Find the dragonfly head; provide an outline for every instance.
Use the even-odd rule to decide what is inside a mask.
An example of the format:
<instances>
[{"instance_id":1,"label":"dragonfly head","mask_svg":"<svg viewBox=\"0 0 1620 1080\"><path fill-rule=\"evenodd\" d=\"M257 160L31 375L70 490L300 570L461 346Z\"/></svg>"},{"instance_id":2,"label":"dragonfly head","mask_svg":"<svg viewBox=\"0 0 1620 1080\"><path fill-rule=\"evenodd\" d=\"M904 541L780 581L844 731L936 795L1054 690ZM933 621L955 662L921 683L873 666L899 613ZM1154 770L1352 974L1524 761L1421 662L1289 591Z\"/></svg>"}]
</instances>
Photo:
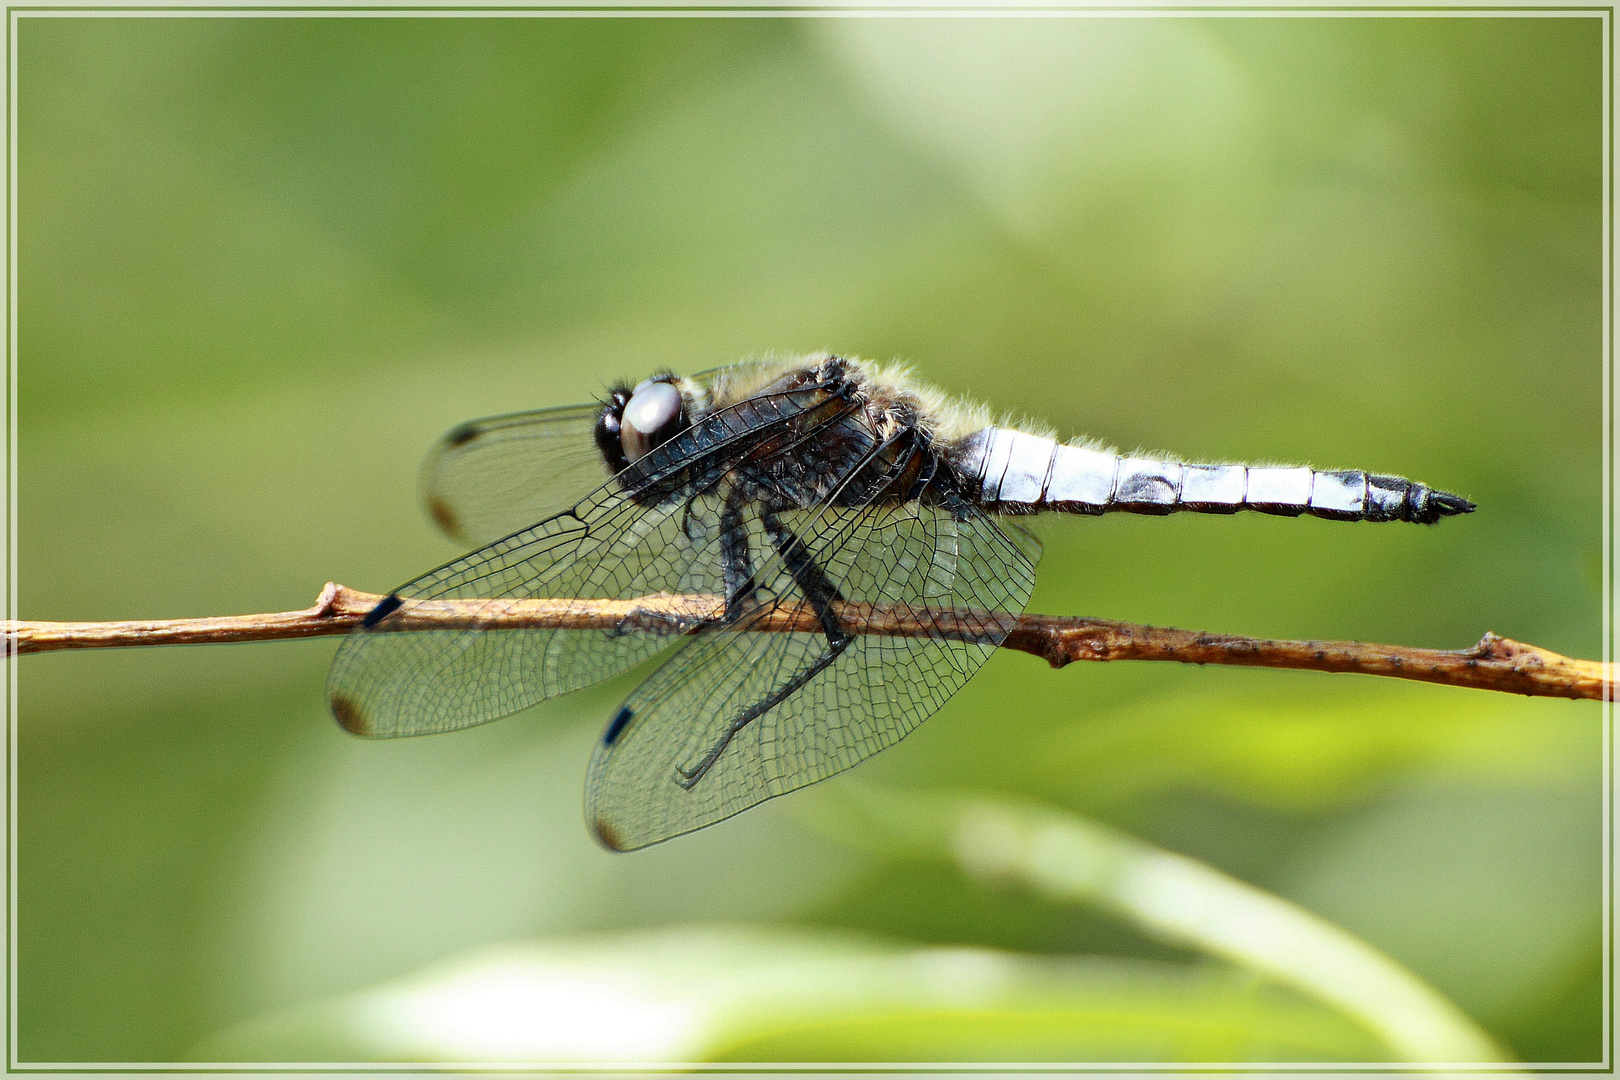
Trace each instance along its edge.
<instances>
[{"instance_id":1,"label":"dragonfly head","mask_svg":"<svg viewBox=\"0 0 1620 1080\"><path fill-rule=\"evenodd\" d=\"M610 470L617 473L685 430L691 423L686 397L673 374L661 374L643 381L632 389L620 384L612 389L595 430L596 442Z\"/></svg>"}]
</instances>

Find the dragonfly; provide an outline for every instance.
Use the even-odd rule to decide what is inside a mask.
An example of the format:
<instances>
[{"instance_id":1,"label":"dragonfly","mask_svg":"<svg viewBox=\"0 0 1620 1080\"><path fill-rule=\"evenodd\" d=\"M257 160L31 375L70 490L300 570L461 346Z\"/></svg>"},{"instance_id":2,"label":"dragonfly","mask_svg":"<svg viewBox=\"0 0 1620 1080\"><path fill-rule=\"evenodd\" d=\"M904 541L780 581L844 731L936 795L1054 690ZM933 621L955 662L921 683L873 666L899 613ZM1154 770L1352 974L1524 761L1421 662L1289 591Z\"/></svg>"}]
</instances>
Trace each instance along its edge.
<instances>
[{"instance_id":1,"label":"dragonfly","mask_svg":"<svg viewBox=\"0 0 1620 1080\"><path fill-rule=\"evenodd\" d=\"M905 368L828 354L742 362L689 377L663 371L635 385L615 384L602 401L461 423L440 440L423 467L423 501L441 530L475 550L392 590L341 644L328 677L328 703L339 724L354 734L383 738L445 732L498 719L668 654L613 715L595 745L586 776L585 817L593 837L610 850L634 850L713 824L766 800L826 779L897 743L941 707L994 653L1030 600L1041 546L1024 519L1039 513L1230 514L1239 511L1351 521L1431 523L1476 509L1468 500L1400 477L1352 470L1180 462L1156 455L1132 455L993 423L987 410L917 382ZM681 615L649 602L602 630L501 623L522 602L551 597L578 606L693 594L715 600L699 614ZM411 605L438 600L472 601L474 614L447 628L403 628ZM903 636L873 614L898 606L912 615ZM794 618L789 632L766 622Z\"/></svg>"}]
</instances>

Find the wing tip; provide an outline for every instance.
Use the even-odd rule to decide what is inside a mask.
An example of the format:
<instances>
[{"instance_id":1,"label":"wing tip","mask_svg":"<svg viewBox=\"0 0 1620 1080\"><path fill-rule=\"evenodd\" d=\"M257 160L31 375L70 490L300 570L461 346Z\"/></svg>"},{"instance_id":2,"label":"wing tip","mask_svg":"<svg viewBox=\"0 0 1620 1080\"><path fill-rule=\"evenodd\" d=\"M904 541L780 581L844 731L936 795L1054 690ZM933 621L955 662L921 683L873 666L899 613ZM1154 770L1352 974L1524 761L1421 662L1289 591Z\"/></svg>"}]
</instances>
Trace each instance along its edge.
<instances>
[{"instance_id":1,"label":"wing tip","mask_svg":"<svg viewBox=\"0 0 1620 1080\"><path fill-rule=\"evenodd\" d=\"M443 438L443 442L446 447L451 449L459 447L473 440L480 432L480 424L475 421L467 421L451 429Z\"/></svg>"},{"instance_id":2,"label":"wing tip","mask_svg":"<svg viewBox=\"0 0 1620 1080\"><path fill-rule=\"evenodd\" d=\"M459 521L450 505L443 498L436 496L429 496L426 500L426 508L430 516L445 534L456 539L462 539Z\"/></svg>"},{"instance_id":3,"label":"wing tip","mask_svg":"<svg viewBox=\"0 0 1620 1080\"><path fill-rule=\"evenodd\" d=\"M603 817L596 817L591 820L591 829L594 837L603 847L616 852L624 852L632 849L625 842L613 825Z\"/></svg>"},{"instance_id":4,"label":"wing tip","mask_svg":"<svg viewBox=\"0 0 1620 1080\"><path fill-rule=\"evenodd\" d=\"M342 693L332 693L329 699L330 710L341 727L352 734L363 736L371 733L362 709L354 699Z\"/></svg>"}]
</instances>

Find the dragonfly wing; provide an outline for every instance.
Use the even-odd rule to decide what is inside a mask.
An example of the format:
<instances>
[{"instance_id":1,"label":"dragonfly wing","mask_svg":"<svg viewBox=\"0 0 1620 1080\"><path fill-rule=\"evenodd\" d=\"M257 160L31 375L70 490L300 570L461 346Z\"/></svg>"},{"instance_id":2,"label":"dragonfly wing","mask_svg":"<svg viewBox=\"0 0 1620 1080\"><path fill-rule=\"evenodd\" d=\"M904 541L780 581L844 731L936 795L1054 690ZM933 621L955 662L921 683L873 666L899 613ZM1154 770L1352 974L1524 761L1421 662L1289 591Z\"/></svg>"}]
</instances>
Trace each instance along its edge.
<instances>
[{"instance_id":1,"label":"dragonfly wing","mask_svg":"<svg viewBox=\"0 0 1620 1080\"><path fill-rule=\"evenodd\" d=\"M1039 544L1024 528L996 521L966 503L944 508L912 503L804 515L790 526L846 601L907 606L929 634L905 637L857 633L838 651L827 633L757 632L757 620L699 635L664 663L627 699L594 750L587 781L586 819L605 845L625 850L643 847L729 817L764 800L825 779L896 743L939 708L993 653L1031 596ZM765 580L773 608L801 612L813 606L780 560ZM840 624L851 632L862 629L857 616Z\"/></svg>"},{"instance_id":2,"label":"dragonfly wing","mask_svg":"<svg viewBox=\"0 0 1620 1080\"><path fill-rule=\"evenodd\" d=\"M455 628L394 632L396 619L384 617L375 626L356 628L339 648L328 678L328 699L335 717L352 732L376 736L404 736L453 730L506 716L540 700L608 678L639 663L670 642L665 635L598 630L493 629L488 626L523 600L538 597L627 598L655 593L689 578L695 592L713 592L702 578L705 552L700 544L680 544L685 533L672 528L672 508L644 509L625 499L607 498L555 517L457 560L394 591L401 600L482 600L471 620ZM631 567L618 579L591 582L592 574L615 549L665 542L663 565Z\"/></svg>"},{"instance_id":3,"label":"dragonfly wing","mask_svg":"<svg viewBox=\"0 0 1620 1080\"><path fill-rule=\"evenodd\" d=\"M423 502L431 519L450 537L473 547L487 544L565 511L604 482L606 472L592 434L603 407L599 403L518 413L472 421L457 426L440 439L424 462L420 483Z\"/></svg>"},{"instance_id":4,"label":"dragonfly wing","mask_svg":"<svg viewBox=\"0 0 1620 1080\"><path fill-rule=\"evenodd\" d=\"M717 493L742 457L798 420L812 432L817 425L804 417L803 397L760 395L714 415L659 448L567 510L404 584L340 645L327 681L328 700L335 717L350 731L373 736L403 736L449 731L500 718L544 699L614 676L655 654L692 626L665 620L629 617L611 629L497 629L492 625L520 601L536 598L579 600L630 599L662 593L724 595L725 589L720 521L723 500ZM413 601L479 600L475 612L455 628L403 631Z\"/></svg>"}]
</instances>

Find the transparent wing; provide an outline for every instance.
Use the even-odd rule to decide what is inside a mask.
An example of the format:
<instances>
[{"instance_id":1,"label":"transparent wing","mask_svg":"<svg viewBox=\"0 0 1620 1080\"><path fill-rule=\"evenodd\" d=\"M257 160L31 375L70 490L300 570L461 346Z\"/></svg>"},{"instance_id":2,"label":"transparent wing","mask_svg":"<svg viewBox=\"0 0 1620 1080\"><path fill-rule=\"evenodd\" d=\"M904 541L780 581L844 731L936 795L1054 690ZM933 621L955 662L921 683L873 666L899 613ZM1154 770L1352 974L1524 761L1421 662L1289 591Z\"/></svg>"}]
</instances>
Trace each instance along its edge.
<instances>
[{"instance_id":1,"label":"transparent wing","mask_svg":"<svg viewBox=\"0 0 1620 1080\"><path fill-rule=\"evenodd\" d=\"M349 731L374 736L403 736L455 730L508 715L541 700L608 678L655 654L691 625L633 617L611 630L493 629L488 625L524 598L629 599L661 593L724 594L719 487L742 456L795 420L804 421L802 398L786 394L756 397L710 417L664 445L566 511L460 558L394 590L400 607L350 634L339 648L327 681L328 701L335 716ZM411 601L483 600L476 613L458 628L396 632Z\"/></svg>"},{"instance_id":2,"label":"transparent wing","mask_svg":"<svg viewBox=\"0 0 1620 1080\"><path fill-rule=\"evenodd\" d=\"M913 503L801 515L789 526L845 601L843 627L857 631L879 613L859 614L861 602L906 606L924 637L856 633L840 651L827 633L756 632L757 619L693 639L630 695L596 747L587 779L586 818L605 844L626 851L710 825L767 799L835 775L900 740L935 711L989 658L1024 608L1032 590L1040 544L1019 525L1002 525L968 504L937 508ZM798 613L815 608L788 567L778 561L765 583L772 608Z\"/></svg>"},{"instance_id":3,"label":"transparent wing","mask_svg":"<svg viewBox=\"0 0 1620 1080\"><path fill-rule=\"evenodd\" d=\"M518 413L472 421L457 426L441 438L425 460L420 483L423 502L430 516L447 535L470 546L484 545L560 513L600 486L607 476L592 433L603 408L600 403Z\"/></svg>"}]
</instances>

